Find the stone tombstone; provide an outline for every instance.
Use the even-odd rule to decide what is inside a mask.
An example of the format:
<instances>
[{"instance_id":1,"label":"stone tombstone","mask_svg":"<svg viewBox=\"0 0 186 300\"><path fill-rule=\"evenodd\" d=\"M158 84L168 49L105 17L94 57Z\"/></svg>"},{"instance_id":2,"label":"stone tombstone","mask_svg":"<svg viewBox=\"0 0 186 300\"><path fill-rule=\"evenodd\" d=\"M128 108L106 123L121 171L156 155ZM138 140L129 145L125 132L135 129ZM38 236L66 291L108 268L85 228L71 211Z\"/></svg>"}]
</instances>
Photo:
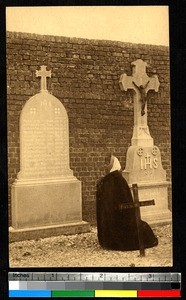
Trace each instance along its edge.
<instances>
[{"instance_id":1,"label":"stone tombstone","mask_svg":"<svg viewBox=\"0 0 186 300\"><path fill-rule=\"evenodd\" d=\"M32 180L55 179L63 177L72 177L73 173L69 166L69 140L68 117L65 109L61 102L49 93L42 92L41 94L38 94L29 99L21 113L20 120L20 153L21 169L18 175L18 179L22 180Z\"/></svg>"},{"instance_id":2,"label":"stone tombstone","mask_svg":"<svg viewBox=\"0 0 186 300\"><path fill-rule=\"evenodd\" d=\"M134 92L134 120L133 135L131 141L131 146L127 149L126 165L123 174L129 185L137 183L139 192L139 199L146 200L151 199L155 199L155 206L151 207L152 206L141 207L142 218L152 224L163 224L168 223L172 220L172 216L171 212L168 208L168 187L170 184L166 179L166 171L163 169L160 150L154 143L153 137L151 137L147 121L148 113L147 104L148 106L148 91L151 90L158 92L159 86L159 81L157 75L150 77L146 74L146 69L147 63L139 59L132 63L132 76L127 76L127 74L122 74L119 82L121 90L126 91L131 88Z\"/></svg>"},{"instance_id":3,"label":"stone tombstone","mask_svg":"<svg viewBox=\"0 0 186 300\"><path fill-rule=\"evenodd\" d=\"M36 76L41 78L41 91L28 100L22 110L20 117L20 170L15 181L12 186L12 226L9 231L14 235L13 240L20 239L24 239L24 235L15 237L17 233L25 231L30 232L30 237L34 236L32 233L37 231L37 236L39 231L45 229L45 234L50 234L75 233L89 230L89 226L87 222L82 221L82 207L81 182L74 177L69 165L69 131L68 116L65 108L61 102L47 91L46 78L51 76L51 72L46 70L46 66L41 66L41 70L36 72Z\"/></svg>"}]
</instances>

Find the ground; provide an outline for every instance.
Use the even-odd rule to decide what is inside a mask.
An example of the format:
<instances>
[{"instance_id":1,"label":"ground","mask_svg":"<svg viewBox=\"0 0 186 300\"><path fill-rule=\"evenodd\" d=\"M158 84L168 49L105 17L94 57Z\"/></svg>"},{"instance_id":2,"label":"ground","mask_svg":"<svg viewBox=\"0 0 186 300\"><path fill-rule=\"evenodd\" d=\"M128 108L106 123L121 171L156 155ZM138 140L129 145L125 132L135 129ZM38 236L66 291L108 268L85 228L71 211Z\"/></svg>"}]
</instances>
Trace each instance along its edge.
<instances>
[{"instance_id":1,"label":"ground","mask_svg":"<svg viewBox=\"0 0 186 300\"><path fill-rule=\"evenodd\" d=\"M10 267L134 267L149 266L153 267L158 266L172 266L172 232L171 225L167 225L163 226L158 226L153 228L154 233L157 235L159 242L158 246L145 250L145 257L139 257L139 251L114 251L101 249L97 239L97 231L96 227L91 227L91 232L73 235L53 237L48 238L10 243L9 249Z\"/></svg>"}]
</instances>

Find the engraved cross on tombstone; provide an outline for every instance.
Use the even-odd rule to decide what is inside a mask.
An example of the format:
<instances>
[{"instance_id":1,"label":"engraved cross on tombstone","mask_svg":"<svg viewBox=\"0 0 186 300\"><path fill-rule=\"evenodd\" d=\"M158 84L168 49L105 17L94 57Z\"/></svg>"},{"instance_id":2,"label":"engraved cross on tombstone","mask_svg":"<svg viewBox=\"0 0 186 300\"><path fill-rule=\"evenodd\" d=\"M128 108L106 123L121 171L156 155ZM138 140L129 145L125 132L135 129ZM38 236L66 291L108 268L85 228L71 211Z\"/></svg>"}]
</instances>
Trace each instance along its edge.
<instances>
[{"instance_id":1,"label":"engraved cross on tombstone","mask_svg":"<svg viewBox=\"0 0 186 300\"><path fill-rule=\"evenodd\" d=\"M135 94L134 95L134 125L132 141L132 146L153 146L153 140L150 134L147 123L147 94L149 90L153 90L157 92L160 84L157 75L150 77L146 74L147 63L139 59L131 63L132 67L132 76L128 76L125 73L121 75L119 83L121 90L126 91L130 89L134 90Z\"/></svg>"},{"instance_id":2,"label":"engraved cross on tombstone","mask_svg":"<svg viewBox=\"0 0 186 300\"><path fill-rule=\"evenodd\" d=\"M50 77L51 79L51 71L47 71L46 68L46 66L44 65L42 65L40 70L36 70L36 77L41 77L41 92L46 91L47 91L47 77Z\"/></svg>"}]
</instances>

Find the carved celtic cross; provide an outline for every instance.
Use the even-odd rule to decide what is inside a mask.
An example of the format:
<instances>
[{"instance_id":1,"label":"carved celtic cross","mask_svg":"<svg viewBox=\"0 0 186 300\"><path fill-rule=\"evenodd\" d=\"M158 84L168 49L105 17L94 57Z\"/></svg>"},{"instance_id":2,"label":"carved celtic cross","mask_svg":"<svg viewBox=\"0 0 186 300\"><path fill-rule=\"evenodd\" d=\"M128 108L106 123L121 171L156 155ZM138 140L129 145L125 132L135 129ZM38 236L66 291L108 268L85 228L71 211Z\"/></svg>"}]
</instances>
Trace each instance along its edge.
<instances>
[{"instance_id":1,"label":"carved celtic cross","mask_svg":"<svg viewBox=\"0 0 186 300\"><path fill-rule=\"evenodd\" d=\"M127 91L129 89L133 89L135 92L134 107L134 111L135 123L138 124L147 124L147 107L146 103L147 99L147 94L149 90L153 90L157 92L158 92L159 86L159 81L157 75L153 75L150 79L146 73L146 69L147 63L139 59L133 62L132 63L132 76L127 76L126 74L122 74L119 82L121 90Z\"/></svg>"},{"instance_id":2,"label":"carved celtic cross","mask_svg":"<svg viewBox=\"0 0 186 300\"><path fill-rule=\"evenodd\" d=\"M147 123L147 94L149 90L153 90L157 93L160 85L157 75L150 77L146 74L147 63L139 59L131 63L132 67L132 76L128 76L125 73L121 75L119 83L121 90L126 91L129 89L135 90L134 99L134 125L132 141L132 145L149 145L149 146L153 145L153 141L150 135Z\"/></svg>"}]
</instances>

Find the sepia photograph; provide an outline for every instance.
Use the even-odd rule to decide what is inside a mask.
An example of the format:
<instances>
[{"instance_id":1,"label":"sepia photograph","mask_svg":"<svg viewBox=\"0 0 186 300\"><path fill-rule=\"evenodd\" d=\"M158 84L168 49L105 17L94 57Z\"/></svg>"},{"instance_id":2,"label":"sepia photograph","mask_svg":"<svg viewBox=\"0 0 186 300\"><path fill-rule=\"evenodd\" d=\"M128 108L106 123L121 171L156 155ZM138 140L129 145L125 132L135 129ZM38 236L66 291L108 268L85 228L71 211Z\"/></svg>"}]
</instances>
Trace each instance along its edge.
<instances>
[{"instance_id":1,"label":"sepia photograph","mask_svg":"<svg viewBox=\"0 0 186 300\"><path fill-rule=\"evenodd\" d=\"M169 7L164 5L150 6L14 6L6 7L6 61L7 85L8 194L9 264L11 268L52 267L173 267L172 204L174 200L172 196L171 127L170 70L169 32Z\"/></svg>"}]
</instances>

